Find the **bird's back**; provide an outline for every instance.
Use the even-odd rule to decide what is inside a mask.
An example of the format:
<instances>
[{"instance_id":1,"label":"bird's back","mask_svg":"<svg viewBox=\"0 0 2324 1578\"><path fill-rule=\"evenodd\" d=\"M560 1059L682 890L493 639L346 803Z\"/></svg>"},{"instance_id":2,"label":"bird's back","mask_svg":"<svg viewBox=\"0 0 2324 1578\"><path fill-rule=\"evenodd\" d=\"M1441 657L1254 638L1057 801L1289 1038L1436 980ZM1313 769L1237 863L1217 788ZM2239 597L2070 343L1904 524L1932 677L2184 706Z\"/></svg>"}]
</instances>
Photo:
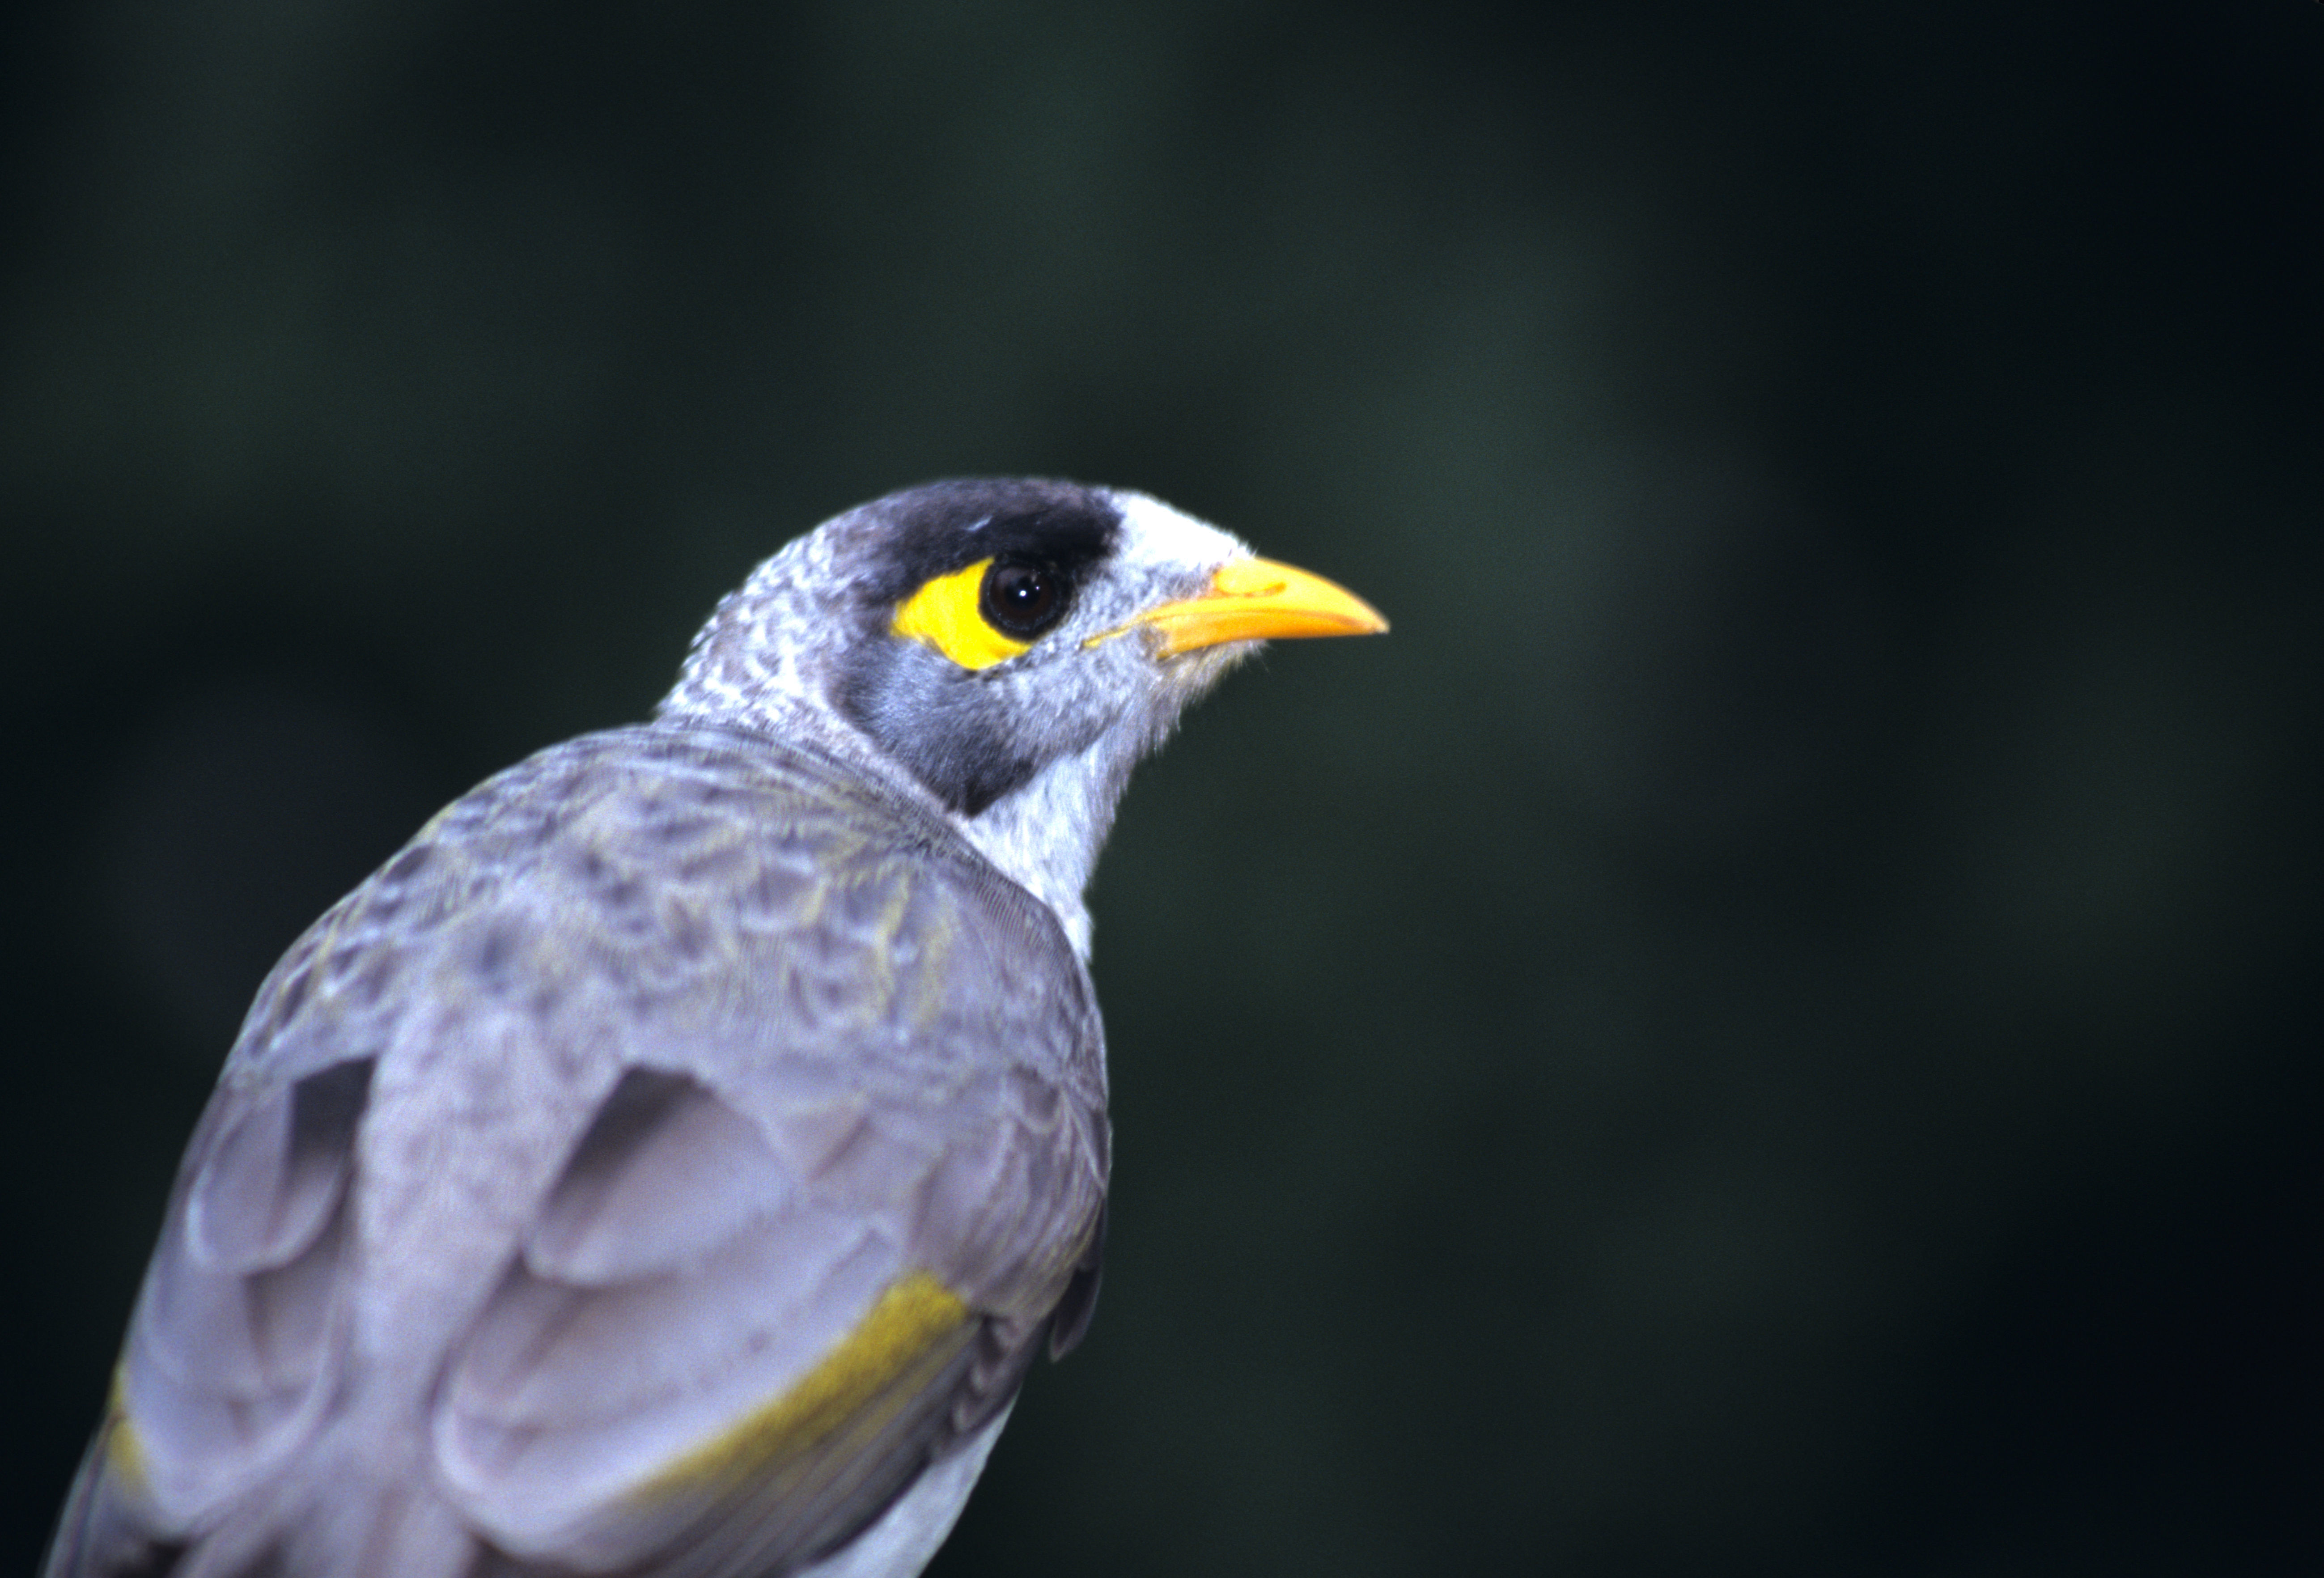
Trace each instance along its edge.
<instances>
[{"instance_id":1,"label":"bird's back","mask_svg":"<svg viewBox=\"0 0 2324 1578\"><path fill-rule=\"evenodd\" d=\"M825 752L718 727L657 725L594 735L541 753L457 801L300 939L263 985L187 1156L102 1426L51 1555L50 1572L438 1576L491 1570L740 1574L796 1571L855 1531L1004 1408L1044 1332L1069 1342L1092 1287L1107 1162L1102 1040L1088 981L1052 915L910 798Z\"/></svg>"}]
</instances>

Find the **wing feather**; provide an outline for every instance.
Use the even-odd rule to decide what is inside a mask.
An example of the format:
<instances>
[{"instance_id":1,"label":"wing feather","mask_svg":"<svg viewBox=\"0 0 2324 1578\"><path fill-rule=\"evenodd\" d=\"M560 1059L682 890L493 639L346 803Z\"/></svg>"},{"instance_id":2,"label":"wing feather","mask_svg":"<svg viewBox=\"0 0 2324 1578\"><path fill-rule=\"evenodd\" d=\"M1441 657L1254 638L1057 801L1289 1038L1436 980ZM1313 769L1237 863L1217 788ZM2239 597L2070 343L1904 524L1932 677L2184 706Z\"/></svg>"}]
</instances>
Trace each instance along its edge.
<instances>
[{"instance_id":1,"label":"wing feather","mask_svg":"<svg viewBox=\"0 0 2324 1578\"><path fill-rule=\"evenodd\" d=\"M370 1573L370 1552L403 1549L495 1573L620 1571L645 1578L724 1578L791 1571L842 1541L1005 1410L1061 1303L1076 1333L1093 1278L1107 1165L1102 1038L1088 982L1051 913L983 863L944 823L828 757L721 730L657 727L597 736L548 752L468 796L302 938L263 990L193 1148L131 1332L115 1438L134 1449L94 1452L51 1573L92 1572L97 1548L190 1542L189 1567L279 1549L293 1569ZM898 1322L899 1289L934 1290L954 1318ZM466 1527L471 1558L442 1538Z\"/></svg>"},{"instance_id":2,"label":"wing feather","mask_svg":"<svg viewBox=\"0 0 2324 1578\"><path fill-rule=\"evenodd\" d=\"M353 1135L368 1088L373 1065L358 1059L266 1090L233 1118L196 1174L187 1195L183 1227L186 1255L198 1264L225 1273L258 1271L285 1265L313 1242L336 1211L348 1176Z\"/></svg>"},{"instance_id":3,"label":"wing feather","mask_svg":"<svg viewBox=\"0 0 2324 1578\"><path fill-rule=\"evenodd\" d=\"M147 1494L173 1522L197 1519L289 1454L312 1419L327 1364L329 1311L346 1241L344 1211L352 1142L372 1074L369 1061L355 1061L252 1090L225 1090L189 1158L184 1187L167 1221L132 1328L122 1369L123 1405Z\"/></svg>"},{"instance_id":4,"label":"wing feather","mask_svg":"<svg viewBox=\"0 0 2324 1578\"><path fill-rule=\"evenodd\" d=\"M753 1220L779 1213L794 1193L791 1172L752 1126L686 1076L640 1067L626 1072L593 1121L524 1240L524 1263L535 1275L587 1286L622 1281L675 1268L731 1239Z\"/></svg>"}]
</instances>

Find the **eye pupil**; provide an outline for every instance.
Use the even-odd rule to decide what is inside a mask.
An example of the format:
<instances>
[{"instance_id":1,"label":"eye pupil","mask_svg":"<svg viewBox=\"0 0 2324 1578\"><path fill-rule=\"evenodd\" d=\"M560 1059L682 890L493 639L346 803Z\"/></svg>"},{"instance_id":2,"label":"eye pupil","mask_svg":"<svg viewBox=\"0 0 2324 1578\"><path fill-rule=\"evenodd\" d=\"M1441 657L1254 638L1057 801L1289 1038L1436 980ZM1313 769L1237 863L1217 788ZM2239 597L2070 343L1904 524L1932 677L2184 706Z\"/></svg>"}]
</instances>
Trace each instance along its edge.
<instances>
[{"instance_id":1,"label":"eye pupil","mask_svg":"<svg viewBox=\"0 0 2324 1578\"><path fill-rule=\"evenodd\" d=\"M982 600L986 619L995 627L1018 638L1030 638L1048 629L1064 614L1065 597L1061 577L1043 566L1018 562L996 561L984 576Z\"/></svg>"}]
</instances>

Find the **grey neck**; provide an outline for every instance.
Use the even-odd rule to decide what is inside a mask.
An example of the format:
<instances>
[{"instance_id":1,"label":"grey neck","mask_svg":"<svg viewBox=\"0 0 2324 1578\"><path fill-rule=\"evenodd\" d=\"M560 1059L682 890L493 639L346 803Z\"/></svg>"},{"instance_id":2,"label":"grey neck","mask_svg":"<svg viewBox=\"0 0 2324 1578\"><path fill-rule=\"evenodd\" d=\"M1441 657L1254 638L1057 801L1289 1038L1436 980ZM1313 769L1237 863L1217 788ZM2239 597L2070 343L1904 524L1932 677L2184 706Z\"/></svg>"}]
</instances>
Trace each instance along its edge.
<instances>
[{"instance_id":1,"label":"grey neck","mask_svg":"<svg viewBox=\"0 0 2324 1578\"><path fill-rule=\"evenodd\" d=\"M1056 915L1077 956L1087 962L1093 925L1084 896L1134 760L1118 761L1103 742L1053 762L1026 784L972 817L952 811L836 712L787 688L770 687L746 698L696 682L691 674L656 707L656 721L713 724L815 744L945 820L1003 873L1043 901Z\"/></svg>"}]
</instances>

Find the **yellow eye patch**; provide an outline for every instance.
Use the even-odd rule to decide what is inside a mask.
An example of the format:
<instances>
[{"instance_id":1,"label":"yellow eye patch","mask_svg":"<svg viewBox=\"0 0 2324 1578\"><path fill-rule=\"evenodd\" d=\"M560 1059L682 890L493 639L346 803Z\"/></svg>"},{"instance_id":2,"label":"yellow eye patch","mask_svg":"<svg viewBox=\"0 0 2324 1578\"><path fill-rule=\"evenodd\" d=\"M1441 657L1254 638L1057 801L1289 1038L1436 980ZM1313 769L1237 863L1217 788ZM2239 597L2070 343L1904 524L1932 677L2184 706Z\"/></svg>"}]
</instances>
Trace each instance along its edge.
<instances>
[{"instance_id":1,"label":"yellow eye patch","mask_svg":"<svg viewBox=\"0 0 2324 1578\"><path fill-rule=\"evenodd\" d=\"M966 669L981 669L1028 651L1030 643L1005 635L988 623L982 610L982 584L992 560L986 558L960 570L928 581L899 607L890 629L898 635L922 642Z\"/></svg>"}]
</instances>

